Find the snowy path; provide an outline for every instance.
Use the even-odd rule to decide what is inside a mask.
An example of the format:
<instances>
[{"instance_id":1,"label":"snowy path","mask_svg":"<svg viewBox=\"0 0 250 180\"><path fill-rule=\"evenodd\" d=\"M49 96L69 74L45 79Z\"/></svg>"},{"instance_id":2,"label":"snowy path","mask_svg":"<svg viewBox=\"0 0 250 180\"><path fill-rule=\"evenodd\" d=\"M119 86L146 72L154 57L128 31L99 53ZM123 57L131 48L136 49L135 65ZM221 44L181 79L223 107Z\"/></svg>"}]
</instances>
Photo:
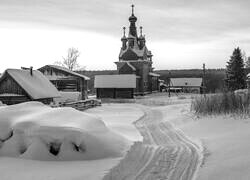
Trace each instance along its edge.
<instances>
[{"instance_id":1,"label":"snowy path","mask_svg":"<svg viewBox=\"0 0 250 180\"><path fill-rule=\"evenodd\" d=\"M169 119L163 118L163 115L160 110L147 108L143 108L144 116L134 124L143 136L143 142L136 142L131 148L123 160L104 177L104 180L191 180L195 179L196 175L201 163L202 155L200 147L189 139L179 130L174 127L169 121ZM174 110L178 118L180 115L178 110ZM169 118L177 118L172 116Z\"/></svg>"}]
</instances>

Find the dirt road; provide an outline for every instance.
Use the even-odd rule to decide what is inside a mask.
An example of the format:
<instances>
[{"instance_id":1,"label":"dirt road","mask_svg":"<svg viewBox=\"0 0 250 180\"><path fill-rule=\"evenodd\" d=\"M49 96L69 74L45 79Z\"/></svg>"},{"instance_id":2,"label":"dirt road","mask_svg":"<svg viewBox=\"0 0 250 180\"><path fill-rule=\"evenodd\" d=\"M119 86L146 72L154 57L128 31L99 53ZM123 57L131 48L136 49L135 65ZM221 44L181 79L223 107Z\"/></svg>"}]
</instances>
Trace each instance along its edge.
<instances>
[{"instance_id":1,"label":"dirt road","mask_svg":"<svg viewBox=\"0 0 250 180\"><path fill-rule=\"evenodd\" d=\"M148 108L141 106L142 110L144 111L144 115L142 118L135 122L135 125L143 137L143 142L136 142L131 148L123 160L107 174L104 178L104 180L194 180L202 160L202 152L201 148L187 137L179 130L172 125L167 117L163 117L163 114L160 110ZM178 117L180 116L180 112L178 108L173 112L173 107L170 113L176 113L177 118ZM172 116L169 118L176 118Z\"/></svg>"}]
</instances>

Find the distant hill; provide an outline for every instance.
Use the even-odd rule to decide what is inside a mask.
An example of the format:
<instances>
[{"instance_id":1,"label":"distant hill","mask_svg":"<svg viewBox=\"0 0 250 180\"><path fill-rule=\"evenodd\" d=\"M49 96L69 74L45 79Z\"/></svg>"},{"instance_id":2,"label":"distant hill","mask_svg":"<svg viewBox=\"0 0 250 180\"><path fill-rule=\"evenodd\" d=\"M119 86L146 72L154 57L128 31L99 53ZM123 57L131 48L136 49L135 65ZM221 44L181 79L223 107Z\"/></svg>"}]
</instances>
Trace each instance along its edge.
<instances>
[{"instance_id":1,"label":"distant hill","mask_svg":"<svg viewBox=\"0 0 250 180\"><path fill-rule=\"evenodd\" d=\"M154 72L159 74L161 75L161 79L168 78L169 78L170 75L172 78L191 77L202 77L203 75L203 70L201 69L183 69L179 70L155 70ZM206 72L206 74L209 73L221 74L225 74L225 69L207 69ZM170 71L170 74L169 73Z\"/></svg>"}]
</instances>

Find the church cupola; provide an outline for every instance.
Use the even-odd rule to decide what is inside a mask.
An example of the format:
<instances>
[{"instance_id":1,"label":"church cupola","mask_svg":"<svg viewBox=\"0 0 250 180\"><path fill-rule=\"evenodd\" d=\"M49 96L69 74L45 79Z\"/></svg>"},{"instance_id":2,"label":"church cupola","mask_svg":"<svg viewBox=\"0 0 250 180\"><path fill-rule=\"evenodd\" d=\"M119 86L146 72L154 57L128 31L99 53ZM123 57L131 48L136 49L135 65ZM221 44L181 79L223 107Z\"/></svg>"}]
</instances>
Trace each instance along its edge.
<instances>
[{"instance_id":1,"label":"church cupola","mask_svg":"<svg viewBox=\"0 0 250 180\"><path fill-rule=\"evenodd\" d=\"M135 23L137 21L137 17L135 16L134 15L134 5L130 6L132 7L132 14L129 18L130 24L129 30L129 34L137 38L137 31Z\"/></svg>"},{"instance_id":2,"label":"church cupola","mask_svg":"<svg viewBox=\"0 0 250 180\"><path fill-rule=\"evenodd\" d=\"M134 5L132 5L132 13L130 17L129 18L129 27L128 32L125 32L126 28L124 26L123 29L123 35L121 39L122 43L122 47L120 49L119 57L119 61L137 61L135 60L151 61L152 59L152 55L149 51L146 46L146 41L145 36L142 31L143 29L141 26L139 29L138 35L136 25L137 19L135 15L134 14Z\"/></svg>"},{"instance_id":3,"label":"church cupola","mask_svg":"<svg viewBox=\"0 0 250 180\"><path fill-rule=\"evenodd\" d=\"M145 45L146 39L145 41L145 36L142 35L142 26L140 26L140 37L138 39L139 44L139 48L142 49Z\"/></svg>"},{"instance_id":4,"label":"church cupola","mask_svg":"<svg viewBox=\"0 0 250 180\"><path fill-rule=\"evenodd\" d=\"M125 33L126 33L125 30L127 28L123 27L123 37L121 38L122 44L122 48L124 51L127 47L126 43L127 45L127 39Z\"/></svg>"},{"instance_id":5,"label":"church cupola","mask_svg":"<svg viewBox=\"0 0 250 180\"><path fill-rule=\"evenodd\" d=\"M135 37L130 34L129 35L127 39L128 39L128 46L131 48L135 47L134 46L135 41Z\"/></svg>"}]
</instances>

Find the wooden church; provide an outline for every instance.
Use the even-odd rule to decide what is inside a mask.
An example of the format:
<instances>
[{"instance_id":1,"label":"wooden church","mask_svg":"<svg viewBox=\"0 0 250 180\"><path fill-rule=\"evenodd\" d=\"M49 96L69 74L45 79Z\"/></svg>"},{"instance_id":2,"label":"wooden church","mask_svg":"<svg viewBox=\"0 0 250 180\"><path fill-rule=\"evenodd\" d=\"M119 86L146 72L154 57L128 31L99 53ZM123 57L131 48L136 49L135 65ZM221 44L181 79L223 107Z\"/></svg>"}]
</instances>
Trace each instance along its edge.
<instances>
[{"instance_id":1,"label":"wooden church","mask_svg":"<svg viewBox=\"0 0 250 180\"><path fill-rule=\"evenodd\" d=\"M122 46L119 55L119 61L115 62L117 66L118 75L120 75L121 79L125 79L121 76L129 74L134 74L135 80L135 87L133 90L133 94L138 95L142 95L153 92L159 90L159 75L153 72L152 62L152 53L148 49L146 45L146 40L145 35L142 34L142 27L140 27L140 35L137 34L137 29L136 24L137 18L134 14L134 5L132 5L132 13L129 19L129 23L130 23L128 35L126 37L125 27L123 27L123 37L121 38ZM95 87L98 93L98 98L107 97L106 94L99 92L106 92L103 88L110 89L110 82L109 85L105 86L103 84L99 86L99 84L95 82ZM114 75L106 76L105 77L109 83L109 79L113 79L112 76ZM101 74L95 79L100 79ZM116 88L122 90L121 86ZM122 98L121 96L116 98ZM119 78L117 77L117 78L119 82ZM125 97L130 97L129 95ZM114 89L114 86L111 87ZM134 87L130 86L129 88Z\"/></svg>"}]
</instances>

